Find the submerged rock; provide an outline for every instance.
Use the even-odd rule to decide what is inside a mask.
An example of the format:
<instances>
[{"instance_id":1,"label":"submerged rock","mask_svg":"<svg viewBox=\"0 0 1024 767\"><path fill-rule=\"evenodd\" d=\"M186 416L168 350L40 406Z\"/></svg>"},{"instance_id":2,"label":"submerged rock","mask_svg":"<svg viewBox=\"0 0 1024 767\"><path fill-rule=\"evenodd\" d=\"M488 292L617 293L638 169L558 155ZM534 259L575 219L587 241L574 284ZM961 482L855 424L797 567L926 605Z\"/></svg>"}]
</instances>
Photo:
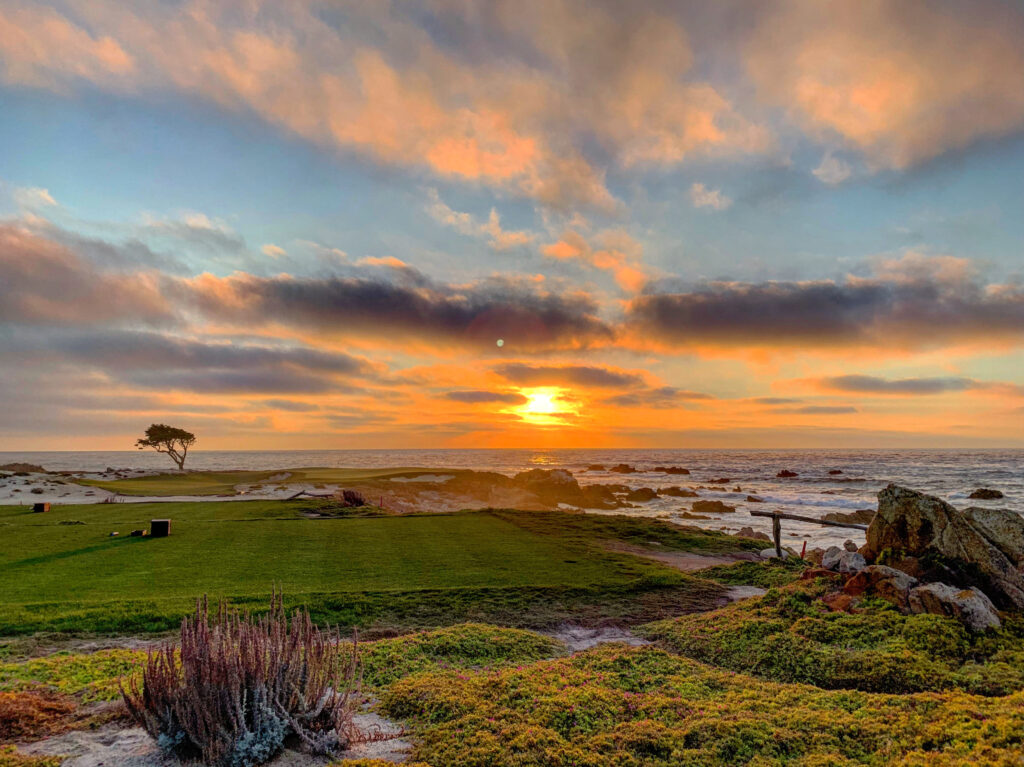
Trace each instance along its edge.
<instances>
[{"instance_id":1,"label":"submerged rock","mask_svg":"<svg viewBox=\"0 0 1024 767\"><path fill-rule=\"evenodd\" d=\"M591 472L589 471L598 472L603 472L606 470L604 465L600 464L592 464L587 466L586 471Z\"/></svg>"},{"instance_id":2,"label":"submerged rock","mask_svg":"<svg viewBox=\"0 0 1024 767\"><path fill-rule=\"evenodd\" d=\"M988 500L1001 499L1005 496L1001 491L987 488L977 488L967 497L974 500Z\"/></svg>"},{"instance_id":3,"label":"submerged rock","mask_svg":"<svg viewBox=\"0 0 1024 767\"><path fill-rule=\"evenodd\" d=\"M756 503L763 503L764 499L757 496L751 495L747 495L745 499L747 502Z\"/></svg>"},{"instance_id":4,"label":"submerged rock","mask_svg":"<svg viewBox=\"0 0 1024 767\"><path fill-rule=\"evenodd\" d=\"M731 513L737 510L733 507L728 505L718 500L699 500L694 502L691 508L693 512L704 514L727 513Z\"/></svg>"},{"instance_id":5,"label":"submerged rock","mask_svg":"<svg viewBox=\"0 0 1024 767\"><path fill-rule=\"evenodd\" d=\"M653 489L646 487L642 487L631 491L626 496L626 500L632 502L646 502L658 497L658 493Z\"/></svg>"},{"instance_id":6,"label":"submerged rock","mask_svg":"<svg viewBox=\"0 0 1024 767\"><path fill-rule=\"evenodd\" d=\"M908 596L910 610L915 613L928 613L956 618L972 631L979 632L989 628L998 629L1001 624L996 608L991 601L982 591L975 587L964 589L957 588L944 583L931 583L911 589Z\"/></svg>"},{"instance_id":7,"label":"submerged rock","mask_svg":"<svg viewBox=\"0 0 1024 767\"><path fill-rule=\"evenodd\" d=\"M790 470L780 470L776 475L777 478L792 478L800 476L798 473Z\"/></svg>"},{"instance_id":8,"label":"submerged rock","mask_svg":"<svg viewBox=\"0 0 1024 767\"><path fill-rule=\"evenodd\" d=\"M982 518L980 511L972 511L971 518L937 498L891 484L879 493L879 508L867 531L867 543L862 550L866 558L873 561L885 550L892 554L939 561L945 570L957 576L964 585L975 585L967 582L974 579L996 603L1024 610L1024 577L1016 564L1024 555L1024 551L1009 558L1002 548L1018 551L1014 543L1013 526L1006 515L999 515L999 526L1006 525L1009 530L998 533L989 528L997 524L995 517Z\"/></svg>"},{"instance_id":9,"label":"submerged rock","mask_svg":"<svg viewBox=\"0 0 1024 767\"><path fill-rule=\"evenodd\" d=\"M740 529L736 534L737 536L760 540L770 541L772 539L768 535L760 531L755 531L749 526Z\"/></svg>"},{"instance_id":10,"label":"submerged rock","mask_svg":"<svg viewBox=\"0 0 1024 767\"><path fill-rule=\"evenodd\" d=\"M843 474L843 471L838 469L833 469L828 471L828 474L834 476Z\"/></svg>"},{"instance_id":11,"label":"submerged rock","mask_svg":"<svg viewBox=\"0 0 1024 767\"><path fill-rule=\"evenodd\" d=\"M690 475L690 470L682 467L674 466L659 466L652 470L654 471L674 475Z\"/></svg>"},{"instance_id":12,"label":"submerged rock","mask_svg":"<svg viewBox=\"0 0 1024 767\"><path fill-rule=\"evenodd\" d=\"M672 497L699 497L698 493L692 490L675 486L670 486L668 487L661 488L657 491L660 495Z\"/></svg>"},{"instance_id":13,"label":"submerged rock","mask_svg":"<svg viewBox=\"0 0 1024 767\"><path fill-rule=\"evenodd\" d=\"M630 465L622 463L615 466L610 469L611 472L627 474L630 473L636 473L636 468Z\"/></svg>"},{"instance_id":14,"label":"submerged rock","mask_svg":"<svg viewBox=\"0 0 1024 767\"><path fill-rule=\"evenodd\" d=\"M877 512L873 509L860 509L853 512L846 513L844 512L830 512L824 515L823 519L827 521L852 523L859 524L869 524Z\"/></svg>"}]
</instances>

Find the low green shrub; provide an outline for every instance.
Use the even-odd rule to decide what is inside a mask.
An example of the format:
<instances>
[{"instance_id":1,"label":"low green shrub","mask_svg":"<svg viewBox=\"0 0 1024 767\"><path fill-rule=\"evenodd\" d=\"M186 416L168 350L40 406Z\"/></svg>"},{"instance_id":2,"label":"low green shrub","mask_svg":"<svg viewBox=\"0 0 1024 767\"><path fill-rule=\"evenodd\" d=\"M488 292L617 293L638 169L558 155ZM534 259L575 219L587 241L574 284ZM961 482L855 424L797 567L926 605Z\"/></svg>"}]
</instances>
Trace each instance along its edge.
<instances>
[{"instance_id":1,"label":"low green shrub","mask_svg":"<svg viewBox=\"0 0 1024 767\"><path fill-rule=\"evenodd\" d=\"M720 565L696 571L695 575L729 585L745 585L769 588L782 586L797 580L802 572L809 566L807 562L794 558L788 558L784 560L772 559L758 562L744 561L726 565Z\"/></svg>"},{"instance_id":2,"label":"low green shrub","mask_svg":"<svg viewBox=\"0 0 1024 767\"><path fill-rule=\"evenodd\" d=\"M444 767L547 765L583 767L667 767L671 765L907 765L1013 764L1024 748L1024 692L996 699L955 692L892 696L853 691L827 691L808 686L768 682L718 669L650 647L634 648L611 645L566 658L492 672L422 674L398 681L383 695L382 708L388 715L406 720L419 737L413 758Z\"/></svg>"},{"instance_id":3,"label":"low green shrub","mask_svg":"<svg viewBox=\"0 0 1024 767\"><path fill-rule=\"evenodd\" d=\"M479 624L464 624L458 626L363 644L360 648L364 683L371 686L385 686L401 678L426 671L491 667L535 661L565 653L564 645L556 640L529 631L501 628Z\"/></svg>"},{"instance_id":4,"label":"low green shrub","mask_svg":"<svg viewBox=\"0 0 1024 767\"><path fill-rule=\"evenodd\" d=\"M957 621L938 615L902 615L890 603L875 599L862 599L855 612L831 612L820 599L829 587L823 580L797 582L768 592L761 598L742 601L713 612L686 616L645 625L638 631L689 657L718 666L783 682L803 682L830 689L845 688L877 692L903 693L955 688L986 695L1005 695L1024 688L1024 622L1010 617L999 631L970 635Z\"/></svg>"}]
</instances>

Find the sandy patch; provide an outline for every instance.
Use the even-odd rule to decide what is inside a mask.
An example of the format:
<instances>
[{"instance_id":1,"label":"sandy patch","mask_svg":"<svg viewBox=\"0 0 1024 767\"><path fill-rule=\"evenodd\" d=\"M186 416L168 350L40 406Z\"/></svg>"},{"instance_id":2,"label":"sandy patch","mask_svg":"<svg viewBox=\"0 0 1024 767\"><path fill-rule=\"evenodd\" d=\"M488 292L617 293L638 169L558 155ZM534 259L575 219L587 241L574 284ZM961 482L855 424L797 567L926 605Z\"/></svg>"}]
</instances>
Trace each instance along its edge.
<instances>
[{"instance_id":1,"label":"sandy patch","mask_svg":"<svg viewBox=\"0 0 1024 767\"><path fill-rule=\"evenodd\" d=\"M622 643L632 646L639 646L651 644L651 642L636 635L627 629L610 626L606 627L592 628L570 624L564 624L554 631L548 632L542 632L564 643L573 654L607 643Z\"/></svg>"},{"instance_id":2,"label":"sandy patch","mask_svg":"<svg viewBox=\"0 0 1024 767\"><path fill-rule=\"evenodd\" d=\"M164 757L154 742L142 728L109 725L90 731L71 731L31 744L21 746L20 750L27 754L43 756L67 756L61 767L176 767L182 764L175 759ZM373 758L393 762L405 762L413 745L401 736L358 744L339 755L339 759ZM329 758L314 756L287 748L267 765L274 767L322 767L334 760ZM402 731L398 725L371 712L363 712L355 716L355 722L362 732L394 735Z\"/></svg>"}]
</instances>

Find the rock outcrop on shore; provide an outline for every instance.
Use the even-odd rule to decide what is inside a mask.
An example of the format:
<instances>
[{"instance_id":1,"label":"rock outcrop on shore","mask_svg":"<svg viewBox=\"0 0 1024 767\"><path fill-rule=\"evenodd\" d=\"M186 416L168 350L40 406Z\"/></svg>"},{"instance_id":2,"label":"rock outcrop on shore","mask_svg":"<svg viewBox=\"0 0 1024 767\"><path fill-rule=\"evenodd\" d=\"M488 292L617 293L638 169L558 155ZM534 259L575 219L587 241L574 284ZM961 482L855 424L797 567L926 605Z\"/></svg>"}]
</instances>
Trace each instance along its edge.
<instances>
[{"instance_id":1,"label":"rock outcrop on shore","mask_svg":"<svg viewBox=\"0 0 1024 767\"><path fill-rule=\"evenodd\" d=\"M1024 558L1024 551L1018 545L1024 529L1019 516L1010 511L972 509L970 514L961 512L938 498L891 484L879 493L879 508L867 531L867 542L860 552L872 563L885 553L885 559L899 569L917 568L938 570L960 587L978 585L997 605L1024 611L1024 577L1019 564ZM917 560L901 567L901 560Z\"/></svg>"}]
</instances>

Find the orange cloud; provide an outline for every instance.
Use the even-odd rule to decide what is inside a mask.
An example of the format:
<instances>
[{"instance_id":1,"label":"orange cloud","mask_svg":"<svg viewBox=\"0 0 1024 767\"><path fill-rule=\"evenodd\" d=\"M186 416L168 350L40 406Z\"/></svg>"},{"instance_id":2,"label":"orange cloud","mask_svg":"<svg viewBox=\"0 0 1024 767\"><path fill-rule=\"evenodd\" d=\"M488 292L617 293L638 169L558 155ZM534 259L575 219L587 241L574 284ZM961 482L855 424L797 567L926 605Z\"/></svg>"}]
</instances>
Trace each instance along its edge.
<instances>
[{"instance_id":1,"label":"orange cloud","mask_svg":"<svg viewBox=\"0 0 1024 767\"><path fill-rule=\"evenodd\" d=\"M1011 4L980 0L960 5L919 0L859 0L855 2L827 3L816 0L794 0L775 5L758 26L747 51L747 68L763 99L788 109L798 122L827 143L837 137L842 144L861 150L874 168L904 168L983 139L1001 136L1024 127L1024 25ZM826 178L837 179L849 173L839 167L822 168Z\"/></svg>"},{"instance_id":2,"label":"orange cloud","mask_svg":"<svg viewBox=\"0 0 1024 767\"><path fill-rule=\"evenodd\" d=\"M600 270L610 272L618 285L624 290L630 293L638 293L651 278L641 262L642 246L623 230L605 230L595 235L593 245L582 235L574 230L566 230L558 241L545 246L540 250L544 255L557 260L578 260Z\"/></svg>"}]
</instances>

